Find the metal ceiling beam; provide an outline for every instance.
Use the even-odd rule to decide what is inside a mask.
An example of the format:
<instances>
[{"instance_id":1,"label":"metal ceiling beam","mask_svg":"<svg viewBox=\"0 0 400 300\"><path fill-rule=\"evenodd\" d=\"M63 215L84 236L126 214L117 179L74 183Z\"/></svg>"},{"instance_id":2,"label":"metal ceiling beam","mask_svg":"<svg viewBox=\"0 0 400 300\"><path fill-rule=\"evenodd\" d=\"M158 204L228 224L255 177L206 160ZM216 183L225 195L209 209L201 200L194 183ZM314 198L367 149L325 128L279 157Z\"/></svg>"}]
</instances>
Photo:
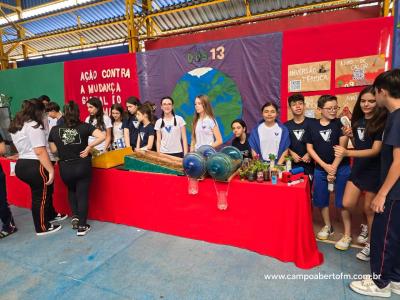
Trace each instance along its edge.
<instances>
[{"instance_id":1,"label":"metal ceiling beam","mask_svg":"<svg viewBox=\"0 0 400 300\"><path fill-rule=\"evenodd\" d=\"M4 70L8 68L9 61L8 56L5 52L4 49L4 45L2 41L3 35L3 31L4 30L0 29L0 61L1 65L0 66L0 70Z\"/></svg>"},{"instance_id":2,"label":"metal ceiling beam","mask_svg":"<svg viewBox=\"0 0 400 300\"><path fill-rule=\"evenodd\" d=\"M103 4L110 2L112 2L112 0L102 0L93 3L89 3L83 4L79 6L72 7L57 11L34 17L14 22L14 24L17 24L21 25L26 23L43 19L60 15L70 13L74 11L91 7ZM9 23L0 26L0 28L5 28L13 25ZM51 2L52 5L55 2Z\"/></svg>"}]
</instances>

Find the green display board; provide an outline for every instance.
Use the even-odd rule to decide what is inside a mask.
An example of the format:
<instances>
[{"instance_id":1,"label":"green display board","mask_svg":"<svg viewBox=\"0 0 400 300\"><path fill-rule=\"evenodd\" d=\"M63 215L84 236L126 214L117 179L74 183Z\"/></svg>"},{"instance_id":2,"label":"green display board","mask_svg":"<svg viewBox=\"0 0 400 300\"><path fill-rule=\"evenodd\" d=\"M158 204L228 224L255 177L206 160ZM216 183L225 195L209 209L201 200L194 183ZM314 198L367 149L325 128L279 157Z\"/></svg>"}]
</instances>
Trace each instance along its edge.
<instances>
[{"instance_id":1,"label":"green display board","mask_svg":"<svg viewBox=\"0 0 400 300\"><path fill-rule=\"evenodd\" d=\"M55 63L10 70L0 71L0 93L12 97L11 108L12 116L20 109L23 100L34 98L36 98L42 95L48 95L52 101L57 102L61 108L64 104L64 63Z\"/></svg>"}]
</instances>

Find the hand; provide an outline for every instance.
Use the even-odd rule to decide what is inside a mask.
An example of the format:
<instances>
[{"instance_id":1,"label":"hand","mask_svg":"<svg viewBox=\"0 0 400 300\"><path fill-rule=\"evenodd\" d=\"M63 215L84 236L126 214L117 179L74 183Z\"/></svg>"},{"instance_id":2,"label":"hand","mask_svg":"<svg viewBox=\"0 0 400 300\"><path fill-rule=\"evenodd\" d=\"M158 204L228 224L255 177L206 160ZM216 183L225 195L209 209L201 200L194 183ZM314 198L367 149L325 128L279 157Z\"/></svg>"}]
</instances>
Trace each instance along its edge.
<instances>
[{"instance_id":1,"label":"hand","mask_svg":"<svg viewBox=\"0 0 400 300\"><path fill-rule=\"evenodd\" d=\"M336 173L336 169L333 165L329 164L327 164L323 167L324 169L329 175L333 175L333 177Z\"/></svg>"},{"instance_id":2,"label":"hand","mask_svg":"<svg viewBox=\"0 0 400 300\"><path fill-rule=\"evenodd\" d=\"M336 176L332 175L328 175L327 177L327 181L330 182L334 182L336 178Z\"/></svg>"},{"instance_id":3,"label":"hand","mask_svg":"<svg viewBox=\"0 0 400 300\"><path fill-rule=\"evenodd\" d=\"M52 184L54 180L54 170L50 172L49 171L49 176L48 181L44 184L48 186Z\"/></svg>"},{"instance_id":4,"label":"hand","mask_svg":"<svg viewBox=\"0 0 400 300\"><path fill-rule=\"evenodd\" d=\"M311 162L311 158L309 154L307 152L301 159L302 161L306 163L310 163Z\"/></svg>"},{"instance_id":5,"label":"hand","mask_svg":"<svg viewBox=\"0 0 400 300\"><path fill-rule=\"evenodd\" d=\"M89 154L91 150L91 147L89 146L87 146L84 150L80 152L80 157L82 158L86 158Z\"/></svg>"},{"instance_id":6,"label":"hand","mask_svg":"<svg viewBox=\"0 0 400 300\"><path fill-rule=\"evenodd\" d=\"M343 135L344 135L350 138L353 138L353 134L352 129L350 126L344 126L343 125L342 130Z\"/></svg>"},{"instance_id":7,"label":"hand","mask_svg":"<svg viewBox=\"0 0 400 300\"><path fill-rule=\"evenodd\" d=\"M336 157L341 157L339 158L347 156L348 153L347 149L341 146L337 145L336 145L332 148L334 148L335 156Z\"/></svg>"},{"instance_id":8,"label":"hand","mask_svg":"<svg viewBox=\"0 0 400 300\"><path fill-rule=\"evenodd\" d=\"M382 195L378 193L374 198L371 203L371 206L370 206L373 211L377 213L381 213L383 212L385 208L384 203L385 205L386 196Z\"/></svg>"},{"instance_id":9,"label":"hand","mask_svg":"<svg viewBox=\"0 0 400 300\"><path fill-rule=\"evenodd\" d=\"M290 154L292 157L295 163L298 163L302 161L302 158L296 153L292 151L291 150Z\"/></svg>"}]
</instances>

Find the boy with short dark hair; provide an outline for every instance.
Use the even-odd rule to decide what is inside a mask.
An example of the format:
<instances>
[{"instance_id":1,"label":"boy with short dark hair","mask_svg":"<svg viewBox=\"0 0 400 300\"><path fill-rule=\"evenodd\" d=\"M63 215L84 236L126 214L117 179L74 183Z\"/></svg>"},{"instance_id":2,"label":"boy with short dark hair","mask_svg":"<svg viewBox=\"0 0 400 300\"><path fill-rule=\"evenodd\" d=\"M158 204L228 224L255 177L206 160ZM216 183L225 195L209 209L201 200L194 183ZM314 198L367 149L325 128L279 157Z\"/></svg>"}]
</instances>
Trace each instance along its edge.
<instances>
[{"instance_id":1,"label":"boy with short dark hair","mask_svg":"<svg viewBox=\"0 0 400 300\"><path fill-rule=\"evenodd\" d=\"M389 113L384 132L381 154L381 186L371 204L371 208L375 213L374 220L372 225L370 262L371 268L372 278L368 278L361 281L352 281L349 288L360 294L379 297L390 297L392 292L396 294L400 295L400 69L394 69L380 74L375 80L374 84L377 104L388 109Z\"/></svg>"},{"instance_id":2,"label":"boy with short dark hair","mask_svg":"<svg viewBox=\"0 0 400 300\"><path fill-rule=\"evenodd\" d=\"M60 107L57 103L53 102L49 102L46 106L46 112L48 116L49 120L49 130L51 130L51 128L57 125L63 125L64 123L64 119L63 115L60 111Z\"/></svg>"},{"instance_id":3,"label":"boy with short dark hair","mask_svg":"<svg viewBox=\"0 0 400 300\"><path fill-rule=\"evenodd\" d=\"M306 117L305 116L305 105L304 96L301 94L292 94L288 99L288 103L292 113L293 119L286 122L284 125L288 128L291 142L289 148L289 153L293 160L293 167L303 167L305 171L305 174L313 176L314 170L314 163L311 158L307 151L306 143L306 139L305 139L311 119Z\"/></svg>"},{"instance_id":4,"label":"boy with short dark hair","mask_svg":"<svg viewBox=\"0 0 400 300\"><path fill-rule=\"evenodd\" d=\"M338 145L346 147L348 142L348 138L342 134L341 123L336 117L339 110L337 98L331 95L323 95L318 100L318 109L321 114L321 119L311 121L307 135L307 151L316 163L314 174L314 187L313 202L316 207L320 208L323 220L325 225L317 234L317 238L321 240L326 240L334 232L331 224L329 212L329 202L330 192L328 188L328 183L334 184L335 194L335 206L341 209L341 213L344 226L344 236L335 244L336 248L348 248L351 242L351 221L349 211L343 208L343 203L342 203L345 186L350 174L350 167L348 158L335 157L333 146Z\"/></svg>"}]
</instances>

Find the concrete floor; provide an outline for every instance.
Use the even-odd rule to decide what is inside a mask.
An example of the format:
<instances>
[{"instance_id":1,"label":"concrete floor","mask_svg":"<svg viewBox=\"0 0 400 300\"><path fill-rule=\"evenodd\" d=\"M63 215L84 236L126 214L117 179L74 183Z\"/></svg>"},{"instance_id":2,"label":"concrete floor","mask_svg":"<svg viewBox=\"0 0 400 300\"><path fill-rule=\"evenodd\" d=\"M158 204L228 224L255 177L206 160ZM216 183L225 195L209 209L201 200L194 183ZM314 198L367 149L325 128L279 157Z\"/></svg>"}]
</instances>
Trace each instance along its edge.
<instances>
[{"instance_id":1,"label":"concrete floor","mask_svg":"<svg viewBox=\"0 0 400 300\"><path fill-rule=\"evenodd\" d=\"M356 260L355 255L359 249L352 249L346 252L335 250L331 244L318 243L320 250L324 253L325 261L323 265L311 270L298 269L292 263L283 263L275 259L237 248L176 237L126 226L94 221L90 222L92 229L86 237L77 237L69 225L69 220L62 222L65 226L60 232L44 237L34 235L31 215L29 210L12 207L19 231L15 234L0 241L0 299L10 300L15 299L99 299L251 299L373 299L357 295L348 288L349 280L266 280L264 275L279 274L341 274L368 274L369 264ZM400 299L400 296L393 295L391 299Z\"/></svg>"}]
</instances>

